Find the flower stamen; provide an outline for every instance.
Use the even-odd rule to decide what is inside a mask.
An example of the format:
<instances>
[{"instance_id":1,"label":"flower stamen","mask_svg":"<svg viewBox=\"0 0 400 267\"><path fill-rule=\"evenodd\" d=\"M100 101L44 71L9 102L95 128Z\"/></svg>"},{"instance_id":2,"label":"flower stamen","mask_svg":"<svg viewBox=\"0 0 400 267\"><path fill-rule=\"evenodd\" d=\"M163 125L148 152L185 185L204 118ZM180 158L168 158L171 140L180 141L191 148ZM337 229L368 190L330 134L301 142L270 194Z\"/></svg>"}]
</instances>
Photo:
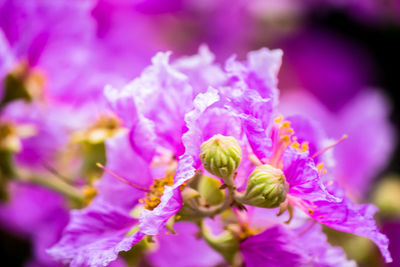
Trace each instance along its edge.
<instances>
[{"instance_id":1,"label":"flower stamen","mask_svg":"<svg viewBox=\"0 0 400 267\"><path fill-rule=\"evenodd\" d=\"M96 165L103 170L108 173L115 178L116 178L122 182L126 184L135 188L136 189L141 190L139 191L149 192L150 190L143 187L135 184L127 180L127 179L120 176L108 169L106 167L99 163L96 164Z\"/></svg>"},{"instance_id":2,"label":"flower stamen","mask_svg":"<svg viewBox=\"0 0 400 267\"><path fill-rule=\"evenodd\" d=\"M334 147L343 141L349 136L346 135L344 135L332 144L324 148L317 152L313 155L312 154L311 158L314 158L324 153L328 150Z\"/></svg>"}]
</instances>

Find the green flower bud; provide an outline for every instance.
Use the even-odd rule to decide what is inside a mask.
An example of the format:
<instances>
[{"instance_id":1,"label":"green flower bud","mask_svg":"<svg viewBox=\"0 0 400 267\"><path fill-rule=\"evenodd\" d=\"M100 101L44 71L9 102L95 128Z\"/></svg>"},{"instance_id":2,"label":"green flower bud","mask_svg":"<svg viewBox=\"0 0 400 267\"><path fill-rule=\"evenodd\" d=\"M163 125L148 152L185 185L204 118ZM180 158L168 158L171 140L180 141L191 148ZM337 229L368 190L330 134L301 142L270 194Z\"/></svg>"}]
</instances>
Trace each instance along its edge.
<instances>
[{"instance_id":1,"label":"green flower bud","mask_svg":"<svg viewBox=\"0 0 400 267\"><path fill-rule=\"evenodd\" d=\"M248 179L247 184L246 191L242 195L238 195L237 199L240 203L264 208L274 208L278 207L281 203L285 201L286 197L289 187L285 179L283 172L279 169L275 168L270 165L260 165L253 171Z\"/></svg>"},{"instance_id":2,"label":"green flower bud","mask_svg":"<svg viewBox=\"0 0 400 267\"><path fill-rule=\"evenodd\" d=\"M227 182L225 179L231 176L235 172L238 167L241 160L242 153L239 145L237 141L234 137L228 136L223 136L219 134L215 135L201 145L201 152L200 157L204 167L207 171L214 175L223 179Z\"/></svg>"},{"instance_id":3,"label":"green flower bud","mask_svg":"<svg viewBox=\"0 0 400 267\"><path fill-rule=\"evenodd\" d=\"M222 190L220 190L221 185L220 181L214 178L207 176L202 176L199 182L198 189L201 196L206 200L208 204L213 205L217 205L223 202L223 201L225 197L225 192Z\"/></svg>"}]
</instances>

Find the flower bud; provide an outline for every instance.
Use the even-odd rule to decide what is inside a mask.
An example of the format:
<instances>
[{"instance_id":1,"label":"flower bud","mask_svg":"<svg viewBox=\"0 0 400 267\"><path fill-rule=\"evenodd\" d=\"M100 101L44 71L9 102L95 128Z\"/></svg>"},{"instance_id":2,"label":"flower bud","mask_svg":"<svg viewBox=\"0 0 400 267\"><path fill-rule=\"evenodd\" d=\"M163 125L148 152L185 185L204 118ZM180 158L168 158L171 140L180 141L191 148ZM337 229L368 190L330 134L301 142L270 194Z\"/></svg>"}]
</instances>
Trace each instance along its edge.
<instances>
[{"instance_id":1,"label":"flower bud","mask_svg":"<svg viewBox=\"0 0 400 267\"><path fill-rule=\"evenodd\" d=\"M241 156L242 154L241 149L237 141L234 137L228 136L223 136L219 134L215 135L201 145L201 152L200 157L203 165L206 170L212 174L218 177L225 179L232 175L238 167L241 160Z\"/></svg>"},{"instance_id":2,"label":"flower bud","mask_svg":"<svg viewBox=\"0 0 400 267\"><path fill-rule=\"evenodd\" d=\"M202 176L199 182L198 187L199 192L202 197L206 200L207 204L212 205L217 205L221 203L222 203L225 197L225 192L222 190L220 190L221 184L221 182L215 178L214 178L207 176Z\"/></svg>"},{"instance_id":3,"label":"flower bud","mask_svg":"<svg viewBox=\"0 0 400 267\"><path fill-rule=\"evenodd\" d=\"M270 165L260 165L253 171L248 179L247 184L246 191L241 195L239 195L237 200L243 204L265 208L274 208L278 207L281 203L285 201L286 197L289 187L285 179L283 172L279 169L275 168Z\"/></svg>"}]
</instances>

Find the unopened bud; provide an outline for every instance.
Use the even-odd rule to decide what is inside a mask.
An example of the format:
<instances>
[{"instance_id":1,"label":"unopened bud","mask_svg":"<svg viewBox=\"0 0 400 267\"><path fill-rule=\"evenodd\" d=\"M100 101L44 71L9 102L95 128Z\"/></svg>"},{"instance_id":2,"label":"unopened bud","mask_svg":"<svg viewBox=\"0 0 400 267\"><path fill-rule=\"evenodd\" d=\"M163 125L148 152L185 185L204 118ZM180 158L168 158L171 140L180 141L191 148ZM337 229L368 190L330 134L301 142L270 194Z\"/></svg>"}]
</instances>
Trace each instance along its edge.
<instances>
[{"instance_id":1,"label":"unopened bud","mask_svg":"<svg viewBox=\"0 0 400 267\"><path fill-rule=\"evenodd\" d=\"M239 195L237 201L243 204L265 208L274 208L278 207L281 203L285 201L286 197L289 187L285 179L283 172L279 169L275 168L270 165L260 165L253 171L248 179L247 184L246 191L241 195Z\"/></svg>"},{"instance_id":2,"label":"unopened bud","mask_svg":"<svg viewBox=\"0 0 400 267\"><path fill-rule=\"evenodd\" d=\"M228 136L223 136L219 134L215 135L201 145L201 152L200 157L203 165L206 170L212 174L216 176L224 179L230 177L235 172L238 167L241 160L242 153L239 145L237 141L234 137Z\"/></svg>"}]
</instances>

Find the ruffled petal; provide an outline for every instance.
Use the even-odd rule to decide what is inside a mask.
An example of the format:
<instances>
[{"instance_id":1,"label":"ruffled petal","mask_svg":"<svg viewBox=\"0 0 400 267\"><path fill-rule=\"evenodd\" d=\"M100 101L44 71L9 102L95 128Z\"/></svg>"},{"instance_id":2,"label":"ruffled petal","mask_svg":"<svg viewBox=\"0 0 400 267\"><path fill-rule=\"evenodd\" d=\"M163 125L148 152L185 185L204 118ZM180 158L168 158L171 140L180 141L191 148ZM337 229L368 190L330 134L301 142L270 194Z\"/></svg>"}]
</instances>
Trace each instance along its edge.
<instances>
[{"instance_id":1,"label":"ruffled petal","mask_svg":"<svg viewBox=\"0 0 400 267\"><path fill-rule=\"evenodd\" d=\"M273 105L276 106L278 101L279 92L277 88L277 81L278 83L277 75L281 65L283 52L279 49L275 50L270 50L266 48L259 49L260 50L249 52L247 56L247 62L242 63L235 61L235 57L231 57L227 62L225 67L227 72L231 77L231 81L235 83L239 82L245 84L250 88L257 91L263 98L272 99Z\"/></svg>"},{"instance_id":2,"label":"ruffled petal","mask_svg":"<svg viewBox=\"0 0 400 267\"><path fill-rule=\"evenodd\" d=\"M317 201L312 203L311 209L303 208L304 211L311 217L317 221L327 226L335 229L339 231L351 233L371 239L379 248L386 262L391 262L392 260L390 253L388 249L389 241L387 237L380 232L373 217L377 210L375 206L371 204L367 204L357 205L351 202L347 197L343 196L341 202Z\"/></svg>"},{"instance_id":3,"label":"ruffled petal","mask_svg":"<svg viewBox=\"0 0 400 267\"><path fill-rule=\"evenodd\" d=\"M139 232L129 236L125 235L137 224L137 219L127 216L120 210L99 199L85 209L72 211L70 222L64 230L61 240L54 246L47 251L55 259L71 266L83 266L100 267L105 266L116 259L120 251L128 251L131 247L142 239L144 235Z\"/></svg>"},{"instance_id":4,"label":"ruffled petal","mask_svg":"<svg viewBox=\"0 0 400 267\"><path fill-rule=\"evenodd\" d=\"M133 149L147 161L151 161L155 153L156 141L155 127L154 122L144 117L137 109L132 92L128 90L118 90L109 86L107 86L104 91L105 97L106 97L111 108L121 119L124 125L130 129L130 139Z\"/></svg>"},{"instance_id":5,"label":"ruffled petal","mask_svg":"<svg viewBox=\"0 0 400 267\"><path fill-rule=\"evenodd\" d=\"M184 117L185 113L191 109L194 95L192 87L187 76L180 72L169 63L170 53L158 53L152 59L152 65L146 68L142 73L140 77L134 80L123 89L129 95L134 99L137 110L146 118L152 121L156 127L154 128L157 136L163 141L163 145L169 148L178 154L182 154L183 149L181 141L181 137L185 129Z\"/></svg>"},{"instance_id":6,"label":"ruffled petal","mask_svg":"<svg viewBox=\"0 0 400 267\"><path fill-rule=\"evenodd\" d=\"M314 163L313 159L308 156L308 152L300 152L293 148L287 148L284 153L283 158L283 170L286 180L289 184L289 194L304 200L313 201L324 200L336 202L339 200L328 192L322 182Z\"/></svg>"},{"instance_id":7,"label":"ruffled petal","mask_svg":"<svg viewBox=\"0 0 400 267\"><path fill-rule=\"evenodd\" d=\"M209 126L209 121L203 123L200 117L205 116L210 119L211 118L210 113L204 112L220 99L216 90L210 89L207 93L199 94L194 101L195 109L190 112L186 115L187 127L190 129L182 136L186 149L185 154L180 157L178 163L178 167L175 176L173 186L166 186L160 203L154 210L145 210L141 213L140 222L140 228L143 233L150 235L157 234L162 228L168 220L168 219L179 211L182 206L182 200L180 190L180 186L195 175L196 168L199 164L199 161L198 157L201 143L205 141L203 136L209 132L203 131L203 127Z\"/></svg>"},{"instance_id":8,"label":"ruffled petal","mask_svg":"<svg viewBox=\"0 0 400 267\"><path fill-rule=\"evenodd\" d=\"M223 71L220 66L214 63L215 57L206 45L201 45L198 50L198 54L188 57L182 57L173 62L173 67L186 75L189 79L190 83L193 88L194 92L194 96L200 93L204 93L210 87L216 87L221 85L227 81L227 75Z\"/></svg>"}]
</instances>

